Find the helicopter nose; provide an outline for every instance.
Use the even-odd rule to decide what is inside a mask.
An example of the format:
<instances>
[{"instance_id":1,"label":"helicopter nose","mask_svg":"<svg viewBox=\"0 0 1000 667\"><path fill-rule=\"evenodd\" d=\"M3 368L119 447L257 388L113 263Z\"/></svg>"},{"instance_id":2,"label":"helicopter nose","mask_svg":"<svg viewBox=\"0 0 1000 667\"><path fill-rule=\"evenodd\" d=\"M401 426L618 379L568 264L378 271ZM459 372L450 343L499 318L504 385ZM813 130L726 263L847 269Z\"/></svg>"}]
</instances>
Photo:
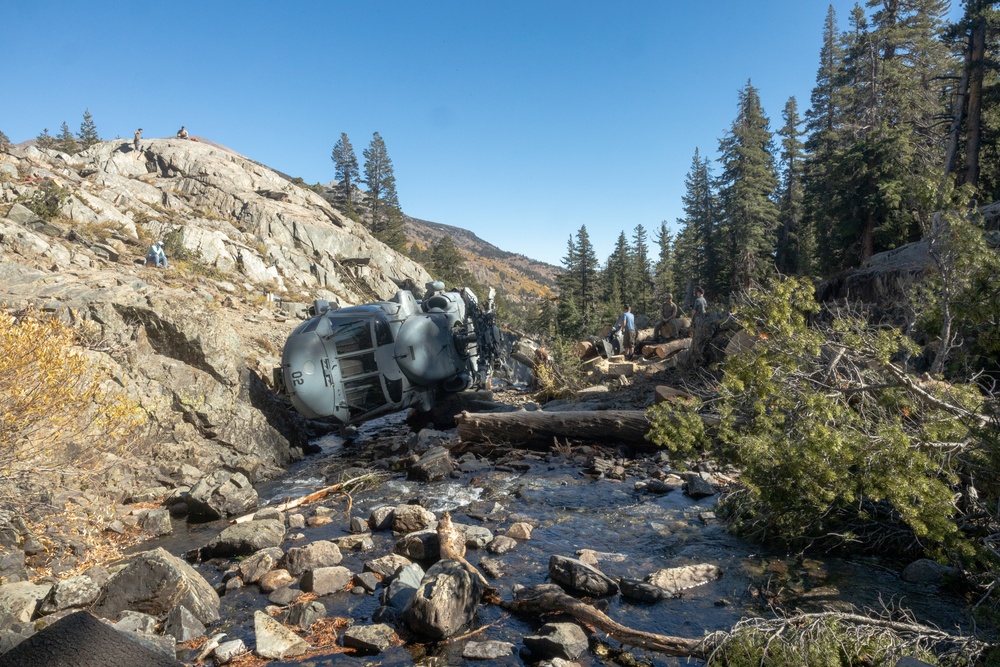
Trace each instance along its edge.
<instances>
[{"instance_id":1,"label":"helicopter nose","mask_svg":"<svg viewBox=\"0 0 1000 667\"><path fill-rule=\"evenodd\" d=\"M328 417L335 414L335 391L329 380L329 358L322 340L314 331L291 336L286 343L282 359L282 370L286 389L294 406L300 413L309 418Z\"/></svg>"}]
</instances>

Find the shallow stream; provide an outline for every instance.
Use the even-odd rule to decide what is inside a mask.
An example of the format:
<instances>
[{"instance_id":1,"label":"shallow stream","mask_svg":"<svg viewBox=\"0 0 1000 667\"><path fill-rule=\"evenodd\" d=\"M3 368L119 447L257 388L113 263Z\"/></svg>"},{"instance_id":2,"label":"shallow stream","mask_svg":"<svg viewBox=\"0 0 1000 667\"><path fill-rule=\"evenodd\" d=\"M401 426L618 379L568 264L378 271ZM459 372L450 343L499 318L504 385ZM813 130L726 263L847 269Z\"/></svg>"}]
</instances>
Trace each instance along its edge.
<instances>
[{"instance_id":1,"label":"shallow stream","mask_svg":"<svg viewBox=\"0 0 1000 667\"><path fill-rule=\"evenodd\" d=\"M449 509L457 523L480 524L500 535L514 520L527 520L536 525L530 539L500 558L507 574L490 582L509 600L512 586L545 583L550 555L576 556L583 549L600 552L600 569L611 577L642 579L658 569L698 563L713 563L725 572L718 580L683 592L681 597L647 605L611 598L605 613L625 626L662 634L697 638L716 630L727 630L745 616L773 615L766 601L777 595L786 611L904 608L918 620L954 632L971 632L964 601L933 586L905 583L899 576L899 566L872 559L803 559L767 551L731 536L723 525L710 517L717 497L694 501L679 490L662 495L635 492L633 479L619 482L584 475L579 461L560 454L532 454L514 469L484 465L447 482L421 483L395 478L375 489L354 494L351 515L367 518L374 507L417 501L437 514ZM331 436L319 442L324 451L292 466L284 477L258 487L262 505L305 494L329 483L324 472L352 465L353 452L367 440L406 429L399 418L391 417L364 426L355 445ZM372 659L339 654L271 665L388 664L468 664L461 654L465 641L395 648ZM222 631L253 645L252 612L269 604L254 585L227 593L222 599ZM522 647L521 638L537 629L537 621L511 616L494 605L482 605L479 612L473 641L500 640ZM340 593L321 598L331 616L351 617L358 623L369 623L378 605L377 596ZM155 543L178 555L208 542L225 523L176 526L174 534ZM339 495L320 502L339 511L331 524L304 530L306 542L348 534L347 498ZM395 540L390 532L373 533L376 549L368 553L345 552L343 565L358 573L366 560L391 552ZM471 502L500 503L502 520L495 523L477 521L462 510ZM630 653L650 665L701 664L635 649ZM213 585L221 581L222 573L206 565L199 567ZM522 665L525 661L516 654L486 665ZM475 565L486 553L469 549L467 559ZM602 664L590 652L580 659L581 664ZM313 507L301 508L308 517Z\"/></svg>"}]
</instances>

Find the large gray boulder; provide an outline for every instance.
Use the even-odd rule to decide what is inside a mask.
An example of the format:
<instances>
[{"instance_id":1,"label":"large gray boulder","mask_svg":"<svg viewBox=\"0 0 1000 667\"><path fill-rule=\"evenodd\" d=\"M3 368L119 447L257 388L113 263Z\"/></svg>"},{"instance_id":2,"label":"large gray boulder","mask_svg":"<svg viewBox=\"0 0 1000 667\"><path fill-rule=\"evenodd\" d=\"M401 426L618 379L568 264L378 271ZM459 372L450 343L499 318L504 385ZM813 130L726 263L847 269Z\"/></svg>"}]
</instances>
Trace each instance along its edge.
<instances>
[{"instance_id":1,"label":"large gray boulder","mask_svg":"<svg viewBox=\"0 0 1000 667\"><path fill-rule=\"evenodd\" d=\"M91 609L95 615L114 620L125 610L137 610L159 617L166 616L176 605L184 605L203 625L219 620L220 599L214 589L192 566L160 548L135 555L125 567L117 572L108 580Z\"/></svg>"},{"instance_id":2,"label":"large gray boulder","mask_svg":"<svg viewBox=\"0 0 1000 667\"><path fill-rule=\"evenodd\" d=\"M553 554L550 559L548 572L552 580L574 591L598 597L614 594L618 592L618 586L616 582L606 575L595 568L579 560Z\"/></svg>"},{"instance_id":3,"label":"large gray boulder","mask_svg":"<svg viewBox=\"0 0 1000 667\"><path fill-rule=\"evenodd\" d=\"M432 640L440 640L450 637L473 620L483 589L480 580L469 572L458 560L442 560L431 567L424 576L411 601L402 614L405 623L414 633Z\"/></svg>"},{"instance_id":4,"label":"large gray boulder","mask_svg":"<svg viewBox=\"0 0 1000 667\"><path fill-rule=\"evenodd\" d=\"M186 500L192 518L212 520L245 514L257 506L258 494L243 473L220 470L205 476L193 486Z\"/></svg>"},{"instance_id":5,"label":"large gray boulder","mask_svg":"<svg viewBox=\"0 0 1000 667\"><path fill-rule=\"evenodd\" d=\"M284 539L285 529L283 524L279 521L271 519L259 520L231 525L226 528L203 548L203 555L211 557L227 557L251 555L260 550L279 546Z\"/></svg>"},{"instance_id":6,"label":"large gray boulder","mask_svg":"<svg viewBox=\"0 0 1000 667\"><path fill-rule=\"evenodd\" d=\"M338 546L330 541L319 540L304 547L290 548L278 564L296 578L308 570L339 565L343 559L342 554Z\"/></svg>"},{"instance_id":7,"label":"large gray boulder","mask_svg":"<svg viewBox=\"0 0 1000 667\"><path fill-rule=\"evenodd\" d=\"M79 575L58 582L53 585L51 593L41 605L41 613L49 614L69 608L86 606L93 602L99 595L101 588L89 575Z\"/></svg>"},{"instance_id":8,"label":"large gray boulder","mask_svg":"<svg viewBox=\"0 0 1000 667\"><path fill-rule=\"evenodd\" d=\"M254 614L254 623L256 652L259 657L279 660L283 660L301 655L309 649L309 645L291 630L283 626L277 621L258 609Z\"/></svg>"},{"instance_id":9,"label":"large gray boulder","mask_svg":"<svg viewBox=\"0 0 1000 667\"><path fill-rule=\"evenodd\" d=\"M69 615L46 627L0 657L0 667L53 667L59 665L78 667L182 667L181 663L148 648L119 632L85 611L80 611Z\"/></svg>"},{"instance_id":10,"label":"large gray boulder","mask_svg":"<svg viewBox=\"0 0 1000 667\"><path fill-rule=\"evenodd\" d=\"M531 652L533 657L544 658L559 658L565 660L576 660L588 649L589 645L587 636L579 625L572 623L547 623L541 627L535 635L525 636L523 640L525 645Z\"/></svg>"},{"instance_id":11,"label":"large gray boulder","mask_svg":"<svg viewBox=\"0 0 1000 667\"><path fill-rule=\"evenodd\" d=\"M17 622L27 622L32 619L43 600L47 598L52 589L52 585L38 585L28 582L16 582L0 586L0 615L6 614L11 615Z\"/></svg>"}]
</instances>

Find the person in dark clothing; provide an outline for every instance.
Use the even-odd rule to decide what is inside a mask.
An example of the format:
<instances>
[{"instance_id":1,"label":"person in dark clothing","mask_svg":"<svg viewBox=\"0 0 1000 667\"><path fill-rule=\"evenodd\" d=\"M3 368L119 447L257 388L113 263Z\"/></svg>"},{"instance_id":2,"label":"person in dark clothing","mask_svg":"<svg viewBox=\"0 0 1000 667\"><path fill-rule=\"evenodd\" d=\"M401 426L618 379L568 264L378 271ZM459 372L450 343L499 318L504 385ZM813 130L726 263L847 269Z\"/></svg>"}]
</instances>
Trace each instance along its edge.
<instances>
[{"instance_id":1,"label":"person in dark clothing","mask_svg":"<svg viewBox=\"0 0 1000 667\"><path fill-rule=\"evenodd\" d=\"M692 329L707 314L707 302L704 296L704 292L702 286L697 286L694 288L695 300L691 316L692 323Z\"/></svg>"}]
</instances>

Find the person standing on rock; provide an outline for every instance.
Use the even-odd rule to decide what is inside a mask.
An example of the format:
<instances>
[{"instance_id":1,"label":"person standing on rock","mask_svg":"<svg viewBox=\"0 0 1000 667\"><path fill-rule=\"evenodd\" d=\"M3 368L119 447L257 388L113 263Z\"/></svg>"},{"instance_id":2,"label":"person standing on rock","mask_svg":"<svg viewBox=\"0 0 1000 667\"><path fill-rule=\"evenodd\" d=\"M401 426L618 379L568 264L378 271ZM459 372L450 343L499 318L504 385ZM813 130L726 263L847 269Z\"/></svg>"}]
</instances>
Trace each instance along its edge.
<instances>
[{"instance_id":1,"label":"person standing on rock","mask_svg":"<svg viewBox=\"0 0 1000 667\"><path fill-rule=\"evenodd\" d=\"M151 246L146 255L146 260L145 265L158 267L167 268L167 261L163 247L164 245L162 241L158 241Z\"/></svg>"},{"instance_id":2,"label":"person standing on rock","mask_svg":"<svg viewBox=\"0 0 1000 667\"><path fill-rule=\"evenodd\" d=\"M691 325L693 329L705 316L707 312L707 302L704 296L703 288L699 285L694 287L695 301L691 316Z\"/></svg>"},{"instance_id":3,"label":"person standing on rock","mask_svg":"<svg viewBox=\"0 0 1000 667\"><path fill-rule=\"evenodd\" d=\"M623 332L623 352L627 359L631 360L633 355L633 349L635 341L635 332L636 334L634 315L631 313L629 305L625 305L624 311L617 321L615 326L621 328Z\"/></svg>"},{"instance_id":4,"label":"person standing on rock","mask_svg":"<svg viewBox=\"0 0 1000 667\"><path fill-rule=\"evenodd\" d=\"M142 128L138 128L134 135L134 141L133 143L135 151L139 151L140 145L140 139L142 132Z\"/></svg>"},{"instance_id":5,"label":"person standing on rock","mask_svg":"<svg viewBox=\"0 0 1000 667\"><path fill-rule=\"evenodd\" d=\"M188 139L188 131L184 128L186 127L182 125L176 136L180 139Z\"/></svg>"}]
</instances>

